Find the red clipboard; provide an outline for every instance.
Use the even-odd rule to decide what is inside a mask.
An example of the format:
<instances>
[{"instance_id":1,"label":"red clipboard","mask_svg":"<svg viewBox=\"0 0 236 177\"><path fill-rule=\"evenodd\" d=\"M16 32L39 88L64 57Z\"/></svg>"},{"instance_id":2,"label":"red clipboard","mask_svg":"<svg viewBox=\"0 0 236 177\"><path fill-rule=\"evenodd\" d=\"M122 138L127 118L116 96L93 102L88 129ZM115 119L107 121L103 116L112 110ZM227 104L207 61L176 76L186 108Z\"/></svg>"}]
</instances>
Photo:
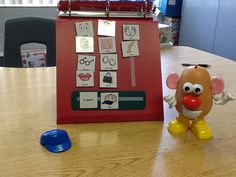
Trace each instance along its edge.
<instances>
[{"instance_id":1,"label":"red clipboard","mask_svg":"<svg viewBox=\"0 0 236 177\"><path fill-rule=\"evenodd\" d=\"M58 16L56 20L56 61L57 70L56 74L57 78L57 124L69 123L109 122L138 121L163 120L163 106L162 83L161 72L160 53L159 34L157 22L149 18L139 18L135 19L131 18L105 18L106 20L116 21L116 47L118 59L118 65L117 88L107 89L109 88L100 88L99 81L99 75L100 67L99 62L96 63L94 77L95 82L94 87L82 88L76 87L76 78L77 58L75 38L76 34L75 27L75 22L92 21L94 30L94 51L93 55L98 59L100 56L99 51L97 30L98 20L103 18L66 18ZM82 92L97 92L99 97L104 92L117 92L121 95L123 99L136 94L143 95L142 104L136 104L139 105L135 108L135 104L129 108L130 105L126 102L120 103L120 109L108 110L99 109L100 102L98 100L98 109L79 109L76 101L79 102L78 95ZM140 55L131 59L127 58L123 58L122 54L121 43L123 40L122 26L126 24L134 24L139 25L140 31L140 39L138 42L139 51ZM134 80L135 76L135 84L133 84Z\"/></svg>"}]
</instances>

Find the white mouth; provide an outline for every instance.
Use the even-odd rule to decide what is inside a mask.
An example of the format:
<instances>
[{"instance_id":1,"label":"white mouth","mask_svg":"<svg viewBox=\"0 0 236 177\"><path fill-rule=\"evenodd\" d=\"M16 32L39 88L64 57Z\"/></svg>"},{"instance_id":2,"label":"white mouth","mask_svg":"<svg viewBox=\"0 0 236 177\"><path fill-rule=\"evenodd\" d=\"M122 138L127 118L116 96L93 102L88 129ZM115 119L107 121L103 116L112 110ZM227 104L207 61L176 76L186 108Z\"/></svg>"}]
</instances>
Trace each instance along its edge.
<instances>
[{"instance_id":1,"label":"white mouth","mask_svg":"<svg viewBox=\"0 0 236 177\"><path fill-rule=\"evenodd\" d=\"M188 109L184 106L182 106L182 112L185 117L192 119L197 119L200 115L202 113L201 109L200 111L192 111Z\"/></svg>"}]
</instances>

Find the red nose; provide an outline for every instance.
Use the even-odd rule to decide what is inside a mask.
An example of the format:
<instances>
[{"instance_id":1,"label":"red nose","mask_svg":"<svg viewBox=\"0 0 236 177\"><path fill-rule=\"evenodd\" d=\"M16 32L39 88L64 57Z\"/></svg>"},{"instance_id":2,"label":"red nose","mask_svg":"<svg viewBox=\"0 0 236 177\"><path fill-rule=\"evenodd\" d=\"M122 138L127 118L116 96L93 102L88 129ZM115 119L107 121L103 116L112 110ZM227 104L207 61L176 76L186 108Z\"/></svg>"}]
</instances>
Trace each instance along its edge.
<instances>
[{"instance_id":1,"label":"red nose","mask_svg":"<svg viewBox=\"0 0 236 177\"><path fill-rule=\"evenodd\" d=\"M197 96L187 95L189 96L185 96L182 101L182 104L189 109L193 109L192 110L197 108L201 105L201 101Z\"/></svg>"}]
</instances>

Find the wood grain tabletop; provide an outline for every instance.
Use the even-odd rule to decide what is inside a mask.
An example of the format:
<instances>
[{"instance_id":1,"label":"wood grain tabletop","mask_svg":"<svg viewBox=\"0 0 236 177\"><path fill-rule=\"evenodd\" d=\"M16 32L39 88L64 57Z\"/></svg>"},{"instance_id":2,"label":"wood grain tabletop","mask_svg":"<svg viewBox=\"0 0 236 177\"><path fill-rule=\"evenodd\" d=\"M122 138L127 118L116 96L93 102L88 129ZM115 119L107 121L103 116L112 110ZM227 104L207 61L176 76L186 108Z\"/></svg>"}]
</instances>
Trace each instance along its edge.
<instances>
[{"instance_id":1,"label":"wood grain tabletop","mask_svg":"<svg viewBox=\"0 0 236 177\"><path fill-rule=\"evenodd\" d=\"M214 105L211 111L206 117L206 121L213 131L213 138L209 140L200 140L190 132L179 135L171 135L167 130L168 122L178 114L174 109L169 109L168 105L164 103L164 110L165 118L164 122L156 121L140 122L100 123L56 125L56 67L30 69L8 68L0 67L0 177L122 177L232 177L236 175L236 101L230 102L223 106ZM236 63L228 59L187 47L174 47L167 49L162 49L161 53L163 88L163 95L174 94L173 90L168 89L165 83L168 74L171 72L181 73L184 68L180 65L183 63L204 63L212 65L209 71L212 76L218 75L224 78L227 91L236 95ZM60 153L50 153L39 143L40 135L45 131L57 128L63 129L67 131L72 142L72 148L66 152Z\"/></svg>"}]
</instances>

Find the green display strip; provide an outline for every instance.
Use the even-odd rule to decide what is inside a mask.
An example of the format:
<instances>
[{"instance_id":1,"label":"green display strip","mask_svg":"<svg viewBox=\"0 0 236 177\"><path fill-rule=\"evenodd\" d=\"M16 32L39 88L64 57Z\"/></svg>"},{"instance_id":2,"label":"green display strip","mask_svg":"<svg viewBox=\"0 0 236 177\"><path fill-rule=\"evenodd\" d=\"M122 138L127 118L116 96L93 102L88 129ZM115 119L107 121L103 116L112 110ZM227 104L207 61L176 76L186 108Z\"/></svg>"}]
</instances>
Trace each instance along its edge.
<instances>
[{"instance_id":1,"label":"green display strip","mask_svg":"<svg viewBox=\"0 0 236 177\"><path fill-rule=\"evenodd\" d=\"M138 110L145 109L146 103L146 95L144 91L98 91L88 92L84 91L82 92L78 91L74 91L73 93L72 91L72 109L75 110L127 110ZM85 98L82 96L86 94L96 95L96 99L94 95L93 98ZM109 95L104 101L104 95L107 95L105 94ZM116 101L112 102L114 100L113 97L115 97L118 96L118 98L116 98ZM92 101L87 106L86 103L86 102ZM88 100L83 101L86 99ZM105 104L108 103L107 105Z\"/></svg>"}]
</instances>

